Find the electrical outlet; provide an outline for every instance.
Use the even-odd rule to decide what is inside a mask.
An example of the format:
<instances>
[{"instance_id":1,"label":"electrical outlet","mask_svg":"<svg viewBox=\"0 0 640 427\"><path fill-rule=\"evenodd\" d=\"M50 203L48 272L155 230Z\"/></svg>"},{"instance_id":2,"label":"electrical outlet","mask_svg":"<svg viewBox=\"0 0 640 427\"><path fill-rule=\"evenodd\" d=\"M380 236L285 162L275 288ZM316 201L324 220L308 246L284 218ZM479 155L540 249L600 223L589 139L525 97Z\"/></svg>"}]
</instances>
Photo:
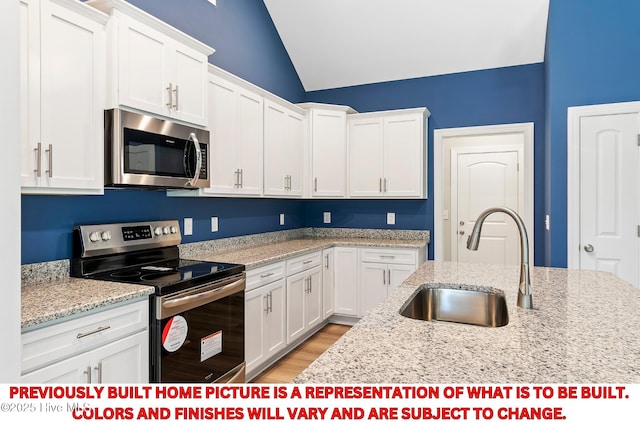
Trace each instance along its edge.
<instances>
[{"instance_id":1,"label":"electrical outlet","mask_svg":"<svg viewBox=\"0 0 640 427\"><path fill-rule=\"evenodd\" d=\"M283 213L281 213L279 217L279 221L280 225L284 225L285 221L285 214Z\"/></svg>"},{"instance_id":2,"label":"electrical outlet","mask_svg":"<svg viewBox=\"0 0 640 427\"><path fill-rule=\"evenodd\" d=\"M192 218L184 218L183 228L184 230L184 235L192 235L193 233L193 222Z\"/></svg>"},{"instance_id":3,"label":"electrical outlet","mask_svg":"<svg viewBox=\"0 0 640 427\"><path fill-rule=\"evenodd\" d=\"M218 217L211 217L211 232L218 232L219 228Z\"/></svg>"},{"instance_id":4,"label":"electrical outlet","mask_svg":"<svg viewBox=\"0 0 640 427\"><path fill-rule=\"evenodd\" d=\"M327 224L331 223L331 212L324 212L323 215L323 223Z\"/></svg>"},{"instance_id":5,"label":"electrical outlet","mask_svg":"<svg viewBox=\"0 0 640 427\"><path fill-rule=\"evenodd\" d=\"M387 224L390 225L394 225L395 223L395 213L391 212L389 213L387 213Z\"/></svg>"}]
</instances>

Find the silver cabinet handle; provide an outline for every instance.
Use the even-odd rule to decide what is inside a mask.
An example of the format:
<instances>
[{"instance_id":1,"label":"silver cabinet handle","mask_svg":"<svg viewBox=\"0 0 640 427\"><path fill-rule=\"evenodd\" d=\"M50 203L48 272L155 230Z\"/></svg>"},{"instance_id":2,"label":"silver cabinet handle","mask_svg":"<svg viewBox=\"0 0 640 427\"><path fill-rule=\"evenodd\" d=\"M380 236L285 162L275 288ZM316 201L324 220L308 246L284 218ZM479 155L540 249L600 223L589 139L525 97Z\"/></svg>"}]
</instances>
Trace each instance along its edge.
<instances>
[{"instance_id":1,"label":"silver cabinet handle","mask_svg":"<svg viewBox=\"0 0 640 427\"><path fill-rule=\"evenodd\" d=\"M92 371L91 366L87 366L87 368L83 373L87 375L87 383L89 383L89 385L92 381L91 377L91 373Z\"/></svg>"},{"instance_id":2,"label":"silver cabinet handle","mask_svg":"<svg viewBox=\"0 0 640 427\"><path fill-rule=\"evenodd\" d=\"M318 181L317 177L315 178L314 179L314 191L317 192L318 190Z\"/></svg>"},{"instance_id":3,"label":"silver cabinet handle","mask_svg":"<svg viewBox=\"0 0 640 427\"><path fill-rule=\"evenodd\" d=\"M386 193L387 191L387 180L385 177L383 180L383 192Z\"/></svg>"},{"instance_id":4,"label":"silver cabinet handle","mask_svg":"<svg viewBox=\"0 0 640 427\"><path fill-rule=\"evenodd\" d=\"M307 260L303 262L303 265L306 265L313 262L315 260Z\"/></svg>"},{"instance_id":5,"label":"silver cabinet handle","mask_svg":"<svg viewBox=\"0 0 640 427\"><path fill-rule=\"evenodd\" d=\"M239 184L240 188L243 188L243 169L239 169L240 182Z\"/></svg>"},{"instance_id":6,"label":"silver cabinet handle","mask_svg":"<svg viewBox=\"0 0 640 427\"><path fill-rule=\"evenodd\" d=\"M382 186L382 178L379 178L379 191L381 194L383 189Z\"/></svg>"},{"instance_id":7,"label":"silver cabinet handle","mask_svg":"<svg viewBox=\"0 0 640 427\"><path fill-rule=\"evenodd\" d=\"M179 88L177 84L173 92L175 93L175 102L173 105L174 109L177 111L178 111L179 95Z\"/></svg>"},{"instance_id":8,"label":"silver cabinet handle","mask_svg":"<svg viewBox=\"0 0 640 427\"><path fill-rule=\"evenodd\" d=\"M275 274L272 272L268 272L270 273L262 274L261 273L260 278L264 278L269 277Z\"/></svg>"},{"instance_id":9,"label":"silver cabinet handle","mask_svg":"<svg viewBox=\"0 0 640 427\"><path fill-rule=\"evenodd\" d=\"M166 104L166 106L170 109L172 108L173 104L173 88L172 83L169 83L168 87L166 88L168 95L168 101Z\"/></svg>"},{"instance_id":10,"label":"silver cabinet handle","mask_svg":"<svg viewBox=\"0 0 640 427\"><path fill-rule=\"evenodd\" d=\"M386 285L386 270L382 270L383 276L383 285Z\"/></svg>"},{"instance_id":11,"label":"silver cabinet handle","mask_svg":"<svg viewBox=\"0 0 640 427\"><path fill-rule=\"evenodd\" d=\"M397 257L394 255L380 255L380 258L387 259L394 259Z\"/></svg>"},{"instance_id":12,"label":"silver cabinet handle","mask_svg":"<svg viewBox=\"0 0 640 427\"><path fill-rule=\"evenodd\" d=\"M78 333L76 337L76 339L81 339L88 336L104 331L110 329L110 326L101 326L92 331L84 333Z\"/></svg>"},{"instance_id":13,"label":"silver cabinet handle","mask_svg":"<svg viewBox=\"0 0 640 427\"><path fill-rule=\"evenodd\" d=\"M235 179L235 181L234 185L236 188L240 188L240 169L237 169L234 173Z\"/></svg>"},{"instance_id":14,"label":"silver cabinet handle","mask_svg":"<svg viewBox=\"0 0 640 427\"><path fill-rule=\"evenodd\" d=\"M387 272L388 278L387 283L390 287L391 283L391 280L390 269L388 269Z\"/></svg>"},{"instance_id":15,"label":"silver cabinet handle","mask_svg":"<svg viewBox=\"0 0 640 427\"><path fill-rule=\"evenodd\" d=\"M272 292L270 291L268 295L269 297L269 312L271 313L273 310L273 303Z\"/></svg>"},{"instance_id":16,"label":"silver cabinet handle","mask_svg":"<svg viewBox=\"0 0 640 427\"><path fill-rule=\"evenodd\" d=\"M584 246L584 250L589 253L593 252L594 248L591 244L588 244Z\"/></svg>"},{"instance_id":17,"label":"silver cabinet handle","mask_svg":"<svg viewBox=\"0 0 640 427\"><path fill-rule=\"evenodd\" d=\"M33 171L35 172L37 177L41 177L42 167L41 154L42 148L42 144L39 142L34 150L36 153L36 169Z\"/></svg>"},{"instance_id":18,"label":"silver cabinet handle","mask_svg":"<svg viewBox=\"0 0 640 427\"><path fill-rule=\"evenodd\" d=\"M102 383L102 364L103 363L99 362L97 367L93 368L97 371L97 379L98 383Z\"/></svg>"},{"instance_id":19,"label":"silver cabinet handle","mask_svg":"<svg viewBox=\"0 0 640 427\"><path fill-rule=\"evenodd\" d=\"M329 254L325 255L325 269L329 270L329 255L327 255Z\"/></svg>"},{"instance_id":20,"label":"silver cabinet handle","mask_svg":"<svg viewBox=\"0 0 640 427\"><path fill-rule=\"evenodd\" d=\"M53 158L52 151L53 153L52 144L49 144L47 150L44 151L48 153L48 159L49 169L46 171L45 171L50 179L52 176L52 166Z\"/></svg>"},{"instance_id":21,"label":"silver cabinet handle","mask_svg":"<svg viewBox=\"0 0 640 427\"><path fill-rule=\"evenodd\" d=\"M264 311L267 315L269 312L269 293L267 293L263 298L265 302L265 306Z\"/></svg>"}]
</instances>

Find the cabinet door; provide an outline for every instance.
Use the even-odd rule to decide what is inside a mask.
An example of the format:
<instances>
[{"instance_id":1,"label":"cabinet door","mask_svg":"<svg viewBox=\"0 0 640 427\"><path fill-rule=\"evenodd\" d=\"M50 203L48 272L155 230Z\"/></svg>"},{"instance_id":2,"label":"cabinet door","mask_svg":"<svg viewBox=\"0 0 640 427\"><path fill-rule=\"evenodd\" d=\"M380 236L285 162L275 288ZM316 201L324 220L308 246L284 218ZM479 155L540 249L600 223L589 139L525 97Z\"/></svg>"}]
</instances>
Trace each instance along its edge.
<instances>
[{"instance_id":1,"label":"cabinet door","mask_svg":"<svg viewBox=\"0 0 640 427\"><path fill-rule=\"evenodd\" d=\"M304 308L305 304L306 296L305 290L307 286L308 275L304 271L288 277L286 286L287 290L286 301L287 311L286 309L287 327L287 343L290 344L303 334L305 330L305 312Z\"/></svg>"},{"instance_id":2,"label":"cabinet door","mask_svg":"<svg viewBox=\"0 0 640 427\"><path fill-rule=\"evenodd\" d=\"M349 152L349 195L355 197L383 197L384 174L383 165L384 154L383 149L383 118L354 119L348 119L349 129L348 140Z\"/></svg>"},{"instance_id":3,"label":"cabinet door","mask_svg":"<svg viewBox=\"0 0 640 427\"><path fill-rule=\"evenodd\" d=\"M319 110L312 110L311 142L312 170L311 195L317 197L346 197L346 113L342 112Z\"/></svg>"},{"instance_id":4,"label":"cabinet door","mask_svg":"<svg viewBox=\"0 0 640 427\"><path fill-rule=\"evenodd\" d=\"M42 158L37 149L40 138L40 16L39 1L29 0L21 0L20 5L20 74L21 160L21 186L26 187L33 187L39 185L40 181L36 171Z\"/></svg>"},{"instance_id":5,"label":"cabinet door","mask_svg":"<svg viewBox=\"0 0 640 427\"><path fill-rule=\"evenodd\" d=\"M362 302L359 315L364 315L372 308L386 297L388 293L388 269L386 264L376 263L362 263L360 271Z\"/></svg>"},{"instance_id":6,"label":"cabinet door","mask_svg":"<svg viewBox=\"0 0 640 427\"><path fill-rule=\"evenodd\" d=\"M277 196L285 194L286 180L285 176L287 149L287 113L284 107L267 100L264 103L264 194Z\"/></svg>"},{"instance_id":7,"label":"cabinet door","mask_svg":"<svg viewBox=\"0 0 640 427\"><path fill-rule=\"evenodd\" d=\"M245 357L247 373L249 373L265 359L265 342L266 338L264 332L265 328L264 324L268 301L268 296L263 287L245 293Z\"/></svg>"},{"instance_id":8,"label":"cabinet door","mask_svg":"<svg viewBox=\"0 0 640 427\"><path fill-rule=\"evenodd\" d=\"M334 247L335 273L335 314L354 316L358 316L358 257L356 248Z\"/></svg>"},{"instance_id":9,"label":"cabinet door","mask_svg":"<svg viewBox=\"0 0 640 427\"><path fill-rule=\"evenodd\" d=\"M307 273L308 287L305 293L305 329L308 330L321 322L323 318L322 313L323 292L321 274L321 267L315 267L305 272Z\"/></svg>"},{"instance_id":10,"label":"cabinet door","mask_svg":"<svg viewBox=\"0 0 640 427\"><path fill-rule=\"evenodd\" d=\"M223 194L233 193L236 189L237 178L234 155L235 125L236 93L238 88L234 85L210 74L208 86L210 146L209 152L210 180L210 188L204 190L205 192Z\"/></svg>"},{"instance_id":11,"label":"cabinet door","mask_svg":"<svg viewBox=\"0 0 640 427\"><path fill-rule=\"evenodd\" d=\"M335 285L334 276L335 272L334 257L334 249L325 249L323 253L322 280L323 300L323 319L327 318L333 314L335 310Z\"/></svg>"},{"instance_id":12,"label":"cabinet door","mask_svg":"<svg viewBox=\"0 0 640 427\"><path fill-rule=\"evenodd\" d=\"M92 364L93 369L92 378L92 383L117 383L121 384L142 383L148 383L149 379L149 336L148 331L144 331L119 340L94 350L91 354Z\"/></svg>"},{"instance_id":13,"label":"cabinet door","mask_svg":"<svg viewBox=\"0 0 640 427\"><path fill-rule=\"evenodd\" d=\"M169 84L172 80L168 74L170 68L170 45L171 41L161 33L139 22L124 15L118 15L118 45L117 49L118 61L118 104L125 105L145 111L162 115L167 115L169 111L170 101L169 97L173 95L170 91Z\"/></svg>"},{"instance_id":14,"label":"cabinet door","mask_svg":"<svg viewBox=\"0 0 640 427\"><path fill-rule=\"evenodd\" d=\"M385 197L422 197L424 185L424 163L423 156L426 149L423 145L423 123L423 114L409 114L386 117L384 121L384 161Z\"/></svg>"},{"instance_id":15,"label":"cabinet door","mask_svg":"<svg viewBox=\"0 0 640 427\"><path fill-rule=\"evenodd\" d=\"M206 86L207 82L207 68L208 64L206 56L185 47L176 44L176 49L172 52L174 56L172 75L174 76L172 83L173 97L172 101L174 106L173 112L173 116L181 120L206 126L208 121L208 107L207 103L208 99Z\"/></svg>"},{"instance_id":16,"label":"cabinet door","mask_svg":"<svg viewBox=\"0 0 640 427\"><path fill-rule=\"evenodd\" d=\"M263 183L263 100L261 96L240 88L237 95L235 118L234 141L234 155L237 167L240 171L238 192L247 195L262 195Z\"/></svg>"},{"instance_id":17,"label":"cabinet door","mask_svg":"<svg viewBox=\"0 0 640 427\"><path fill-rule=\"evenodd\" d=\"M389 282L388 285L388 291L390 292L398 286L412 274L416 271L416 265L399 265L389 264L387 267L389 272L388 275Z\"/></svg>"},{"instance_id":18,"label":"cabinet door","mask_svg":"<svg viewBox=\"0 0 640 427\"><path fill-rule=\"evenodd\" d=\"M27 374L21 376L21 383L41 384L45 383L58 384L83 384L90 383L90 375L92 368L90 358L87 354L81 354L36 370Z\"/></svg>"},{"instance_id":19,"label":"cabinet door","mask_svg":"<svg viewBox=\"0 0 640 427\"><path fill-rule=\"evenodd\" d=\"M286 286L285 279L281 279L265 287L265 291L268 298L268 304L264 324L265 348L264 354L267 359L285 347L286 343L285 320L286 316L285 291Z\"/></svg>"},{"instance_id":20,"label":"cabinet door","mask_svg":"<svg viewBox=\"0 0 640 427\"><path fill-rule=\"evenodd\" d=\"M40 138L42 145L42 172L44 185L57 188L82 190L89 189L103 191L103 145L104 73L104 29L103 25L52 2L41 2L41 92L40 101L41 119Z\"/></svg>"},{"instance_id":21,"label":"cabinet door","mask_svg":"<svg viewBox=\"0 0 640 427\"><path fill-rule=\"evenodd\" d=\"M289 187L286 195L291 196L302 196L303 192L303 155L304 133L304 116L295 112L289 111L286 116L285 159L285 175L289 177L288 182Z\"/></svg>"}]
</instances>

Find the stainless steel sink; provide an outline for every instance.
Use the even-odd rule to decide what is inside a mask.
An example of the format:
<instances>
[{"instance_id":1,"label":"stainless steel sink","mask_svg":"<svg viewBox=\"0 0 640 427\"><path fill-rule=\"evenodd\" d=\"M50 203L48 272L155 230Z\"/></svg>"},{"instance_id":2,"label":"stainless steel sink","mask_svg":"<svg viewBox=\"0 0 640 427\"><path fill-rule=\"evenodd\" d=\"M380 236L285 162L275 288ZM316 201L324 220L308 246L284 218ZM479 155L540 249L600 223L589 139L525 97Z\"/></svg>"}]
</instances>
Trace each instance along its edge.
<instances>
[{"instance_id":1,"label":"stainless steel sink","mask_svg":"<svg viewBox=\"0 0 640 427\"><path fill-rule=\"evenodd\" d=\"M456 289L427 284L423 286L406 301L400 311L401 315L409 318L428 321L438 321L459 323L490 327L500 327L508 324L508 314L504 294L500 291Z\"/></svg>"}]
</instances>

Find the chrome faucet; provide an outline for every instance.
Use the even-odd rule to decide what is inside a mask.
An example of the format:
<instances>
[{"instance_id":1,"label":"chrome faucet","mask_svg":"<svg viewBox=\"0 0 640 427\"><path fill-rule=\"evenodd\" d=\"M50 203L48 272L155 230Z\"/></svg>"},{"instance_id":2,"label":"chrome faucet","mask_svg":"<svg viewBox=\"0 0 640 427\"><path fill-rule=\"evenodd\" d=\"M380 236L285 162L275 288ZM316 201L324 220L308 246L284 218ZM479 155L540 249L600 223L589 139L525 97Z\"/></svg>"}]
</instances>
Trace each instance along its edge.
<instances>
[{"instance_id":1,"label":"chrome faucet","mask_svg":"<svg viewBox=\"0 0 640 427\"><path fill-rule=\"evenodd\" d=\"M486 218L492 213L501 212L510 216L515 222L518 228L521 251L519 289L517 300L517 305L522 308L529 309L533 308L532 301L532 292L529 269L529 259L528 238L526 229L523 221L519 215L513 210L509 208L499 207L487 209L480 214L476 222L472 231L467 240L467 249L474 251L478 249L482 226Z\"/></svg>"}]
</instances>

